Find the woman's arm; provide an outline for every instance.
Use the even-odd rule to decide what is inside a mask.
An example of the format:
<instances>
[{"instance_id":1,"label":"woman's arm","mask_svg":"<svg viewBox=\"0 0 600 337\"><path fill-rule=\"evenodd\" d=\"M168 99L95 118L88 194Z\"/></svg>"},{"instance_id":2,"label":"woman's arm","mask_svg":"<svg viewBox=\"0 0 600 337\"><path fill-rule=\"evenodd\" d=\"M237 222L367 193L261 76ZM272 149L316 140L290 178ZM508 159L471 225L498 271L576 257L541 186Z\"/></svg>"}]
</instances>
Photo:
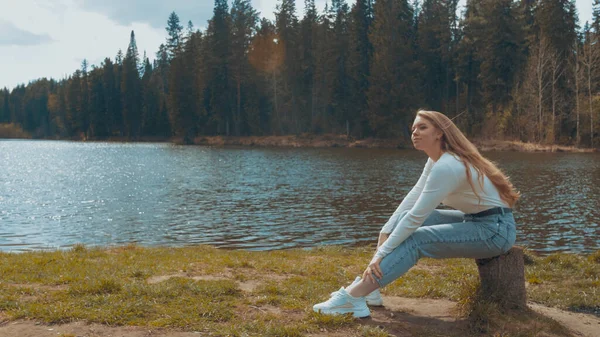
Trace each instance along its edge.
<instances>
[{"instance_id":1,"label":"woman's arm","mask_svg":"<svg viewBox=\"0 0 600 337\"><path fill-rule=\"evenodd\" d=\"M394 228L397 223L402 212L409 210L412 208L418 199L422 192L428 177L434 164L432 160L429 158L417 183L416 184L402 201L396 210L380 231L380 233L384 234L388 234L392 232ZM379 246L382 243L380 234Z\"/></svg>"},{"instance_id":2,"label":"woman's arm","mask_svg":"<svg viewBox=\"0 0 600 337\"><path fill-rule=\"evenodd\" d=\"M378 240L377 249L388 239L389 235L390 234L384 233L380 233L379 236Z\"/></svg>"},{"instance_id":3,"label":"woman's arm","mask_svg":"<svg viewBox=\"0 0 600 337\"><path fill-rule=\"evenodd\" d=\"M432 169L426 182L422 192L415 204L406 215L400 221L387 240L379 247L375 256L377 258L382 258L389 254L415 231L441 202L447 196L459 187L461 183L449 164L444 162L438 162Z\"/></svg>"}]
</instances>

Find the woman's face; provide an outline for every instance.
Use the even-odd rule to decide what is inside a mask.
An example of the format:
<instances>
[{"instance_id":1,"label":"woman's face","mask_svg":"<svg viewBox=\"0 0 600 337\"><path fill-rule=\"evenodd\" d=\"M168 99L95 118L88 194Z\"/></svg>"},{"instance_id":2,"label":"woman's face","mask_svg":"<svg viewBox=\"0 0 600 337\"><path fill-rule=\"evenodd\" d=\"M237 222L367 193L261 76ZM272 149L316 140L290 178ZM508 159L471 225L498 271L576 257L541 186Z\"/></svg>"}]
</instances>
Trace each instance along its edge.
<instances>
[{"instance_id":1,"label":"woman's face","mask_svg":"<svg viewBox=\"0 0 600 337\"><path fill-rule=\"evenodd\" d=\"M442 135L442 132L433 126L433 124L426 119L421 117L422 116L417 116L413 124L411 137L413 142L414 147L419 150L426 151L442 147L441 146L440 139Z\"/></svg>"}]
</instances>

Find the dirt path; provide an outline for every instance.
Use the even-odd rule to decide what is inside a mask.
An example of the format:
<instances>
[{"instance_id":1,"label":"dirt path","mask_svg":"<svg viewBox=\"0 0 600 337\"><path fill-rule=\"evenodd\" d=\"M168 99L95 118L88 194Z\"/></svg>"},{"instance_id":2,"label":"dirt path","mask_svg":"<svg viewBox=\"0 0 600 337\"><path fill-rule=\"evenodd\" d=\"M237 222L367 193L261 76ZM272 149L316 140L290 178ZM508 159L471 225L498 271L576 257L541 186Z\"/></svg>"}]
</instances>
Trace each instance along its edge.
<instances>
[{"instance_id":1,"label":"dirt path","mask_svg":"<svg viewBox=\"0 0 600 337\"><path fill-rule=\"evenodd\" d=\"M588 314L569 312L554 308L546 307L538 304L530 303L529 305L531 309L543 315L551 318L560 323L572 331L574 335L586 337L600 337L600 319Z\"/></svg>"},{"instance_id":2,"label":"dirt path","mask_svg":"<svg viewBox=\"0 0 600 337\"><path fill-rule=\"evenodd\" d=\"M0 327L0 336L3 337L96 337L152 337L160 336L179 337L194 337L201 336L201 334L192 332L164 331L152 330L147 328L133 327L112 327L96 324L88 324L81 322L57 325L50 325L40 324L30 321L17 321L6 323Z\"/></svg>"},{"instance_id":3,"label":"dirt path","mask_svg":"<svg viewBox=\"0 0 600 337\"><path fill-rule=\"evenodd\" d=\"M372 308L372 314L370 318L359 320L364 325L382 327L395 336L418 336L434 334L440 336L448 335L457 336L466 331L466 321L457 318L454 313L455 303L450 301L437 299L420 299L396 297L384 297L385 307L377 308ZM203 332L184 332L169 330L154 330L142 327L113 327L97 324L88 324L81 322L57 325L46 325L31 321L2 321L0 316L0 337L103 337L154 337L158 336L183 337L202 336ZM545 307L537 304L529 304L533 310L543 315L554 319L572 331L574 336L583 337L600 337L600 318L590 315L563 311L558 309ZM348 336L342 331L333 332L323 331L310 336L316 337L327 336Z\"/></svg>"}]
</instances>

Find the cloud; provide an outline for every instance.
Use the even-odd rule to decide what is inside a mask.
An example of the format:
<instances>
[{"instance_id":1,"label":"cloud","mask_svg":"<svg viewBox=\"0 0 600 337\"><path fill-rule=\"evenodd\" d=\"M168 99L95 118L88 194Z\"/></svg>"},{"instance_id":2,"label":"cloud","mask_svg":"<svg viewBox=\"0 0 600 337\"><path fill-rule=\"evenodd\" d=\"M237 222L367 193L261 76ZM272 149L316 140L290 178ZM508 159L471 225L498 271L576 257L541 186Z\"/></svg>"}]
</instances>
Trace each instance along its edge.
<instances>
[{"instance_id":1,"label":"cloud","mask_svg":"<svg viewBox=\"0 0 600 337\"><path fill-rule=\"evenodd\" d=\"M77 0L77 4L84 10L103 14L121 25L127 26L135 22L148 24L154 28L166 28L168 17L174 10L179 17L182 26L186 27L189 20L191 20L196 28L207 27L207 21L213 16L213 1L205 0L200 1L180 0L172 0L168 1L160 0L105 0L101 1L93 0Z\"/></svg>"},{"instance_id":2,"label":"cloud","mask_svg":"<svg viewBox=\"0 0 600 337\"><path fill-rule=\"evenodd\" d=\"M119 49L126 51L131 31L134 29L140 57L146 49L151 60L161 43L165 41L166 33L164 28L156 29L145 23L134 23L126 26L115 23L115 21L100 13L86 11L75 5L74 0L54 0L50 1L28 0L0 0L0 35L3 39L15 35L12 28L7 32L8 25L4 22L9 22L16 26L38 35L49 35L52 39L52 43L33 45L12 45L0 44L0 88L6 86L10 89L19 84L27 83L32 80L44 77L60 80L67 77L81 67L82 59L87 59L89 65L99 66L102 60L106 57L113 59ZM3 6L3 1L10 1L10 6Z\"/></svg>"},{"instance_id":3,"label":"cloud","mask_svg":"<svg viewBox=\"0 0 600 337\"><path fill-rule=\"evenodd\" d=\"M0 32L3 32L0 35L0 45L7 46L31 46L43 44L52 42L53 40L49 35L45 34L36 34L19 28L12 23L4 20L0 19Z\"/></svg>"},{"instance_id":4,"label":"cloud","mask_svg":"<svg viewBox=\"0 0 600 337\"><path fill-rule=\"evenodd\" d=\"M84 10L99 13L105 15L116 22L123 25L128 25L135 22L143 23L147 23L154 28L165 29L169 15L174 11L179 16L182 26L186 27L189 20L191 20L196 28L206 29L208 20L213 17L214 0L202 0L198 1L184 0L173 0L169 1L159 0L106 0L102 1L92 0L75 0L80 8ZM273 13L280 0L251 0L251 5L259 12L261 17L265 17L271 20L275 18ZM296 14L300 19L304 13L304 0L296 0ZM322 11L327 0L316 0L316 5L319 10ZM232 1L228 1L230 8Z\"/></svg>"}]
</instances>

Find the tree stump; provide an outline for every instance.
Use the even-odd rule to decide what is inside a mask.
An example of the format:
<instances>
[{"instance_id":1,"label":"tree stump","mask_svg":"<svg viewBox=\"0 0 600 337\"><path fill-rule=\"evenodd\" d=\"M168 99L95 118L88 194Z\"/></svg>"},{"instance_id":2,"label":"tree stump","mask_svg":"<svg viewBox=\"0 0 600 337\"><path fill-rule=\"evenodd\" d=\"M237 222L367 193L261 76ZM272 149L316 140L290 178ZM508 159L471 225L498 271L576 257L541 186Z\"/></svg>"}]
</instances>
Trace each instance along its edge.
<instances>
[{"instance_id":1,"label":"tree stump","mask_svg":"<svg viewBox=\"0 0 600 337\"><path fill-rule=\"evenodd\" d=\"M476 263L478 267L480 279L480 285L478 297L482 300L498 304L500 308L511 310L516 309L522 309L526 308L526 295L524 269L524 255L522 247L513 247L506 253L496 257L484 259L477 259Z\"/></svg>"}]
</instances>

